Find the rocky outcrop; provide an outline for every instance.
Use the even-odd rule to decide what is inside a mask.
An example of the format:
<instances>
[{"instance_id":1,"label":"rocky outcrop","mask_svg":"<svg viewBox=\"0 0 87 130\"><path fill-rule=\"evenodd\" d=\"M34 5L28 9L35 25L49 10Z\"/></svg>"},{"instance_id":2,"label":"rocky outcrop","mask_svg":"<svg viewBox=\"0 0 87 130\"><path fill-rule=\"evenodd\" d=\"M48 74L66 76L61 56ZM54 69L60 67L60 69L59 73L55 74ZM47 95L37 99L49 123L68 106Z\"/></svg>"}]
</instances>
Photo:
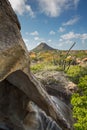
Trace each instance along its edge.
<instances>
[{"instance_id":1,"label":"rocky outcrop","mask_svg":"<svg viewBox=\"0 0 87 130\"><path fill-rule=\"evenodd\" d=\"M55 120L58 125L64 130L73 129L72 127L72 123L68 120L62 116L62 115L53 101L50 97L50 96L43 87L43 85L37 80L33 74L32 75L29 68L30 64L30 63L28 55L28 52L25 45L20 33L20 25L16 15L13 10L8 0L0 0L0 129L6 130L10 129L19 130L26 130L27 126L24 122L29 112L27 109L28 102L31 100L32 101L38 106L38 110L39 108L42 110L54 120Z\"/></svg>"},{"instance_id":2,"label":"rocky outcrop","mask_svg":"<svg viewBox=\"0 0 87 130\"><path fill-rule=\"evenodd\" d=\"M34 75L38 78L38 79L44 86L47 91L50 95L53 95L57 97L62 101L68 105L70 104L71 96L73 93L77 91L77 85L70 81L69 80L65 73L56 71L41 71L43 72L39 72Z\"/></svg>"}]
</instances>

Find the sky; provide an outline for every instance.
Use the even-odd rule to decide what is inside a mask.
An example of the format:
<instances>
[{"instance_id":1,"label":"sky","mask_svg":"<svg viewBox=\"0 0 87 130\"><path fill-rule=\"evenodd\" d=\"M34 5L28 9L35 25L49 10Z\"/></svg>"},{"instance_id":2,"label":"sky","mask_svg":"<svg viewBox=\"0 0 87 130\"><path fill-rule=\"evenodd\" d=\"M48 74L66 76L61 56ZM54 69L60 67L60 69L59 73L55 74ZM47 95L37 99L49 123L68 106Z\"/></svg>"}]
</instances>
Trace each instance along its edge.
<instances>
[{"instance_id":1,"label":"sky","mask_svg":"<svg viewBox=\"0 0 87 130\"><path fill-rule=\"evenodd\" d=\"M13 8L17 15L21 25L21 33L26 45L29 51L30 50L34 48L42 42L44 42L48 44L50 46L54 48L62 50L66 50L70 48L74 42L76 42L75 46L72 48L75 50L87 50L87 0L9 0Z\"/></svg>"}]
</instances>

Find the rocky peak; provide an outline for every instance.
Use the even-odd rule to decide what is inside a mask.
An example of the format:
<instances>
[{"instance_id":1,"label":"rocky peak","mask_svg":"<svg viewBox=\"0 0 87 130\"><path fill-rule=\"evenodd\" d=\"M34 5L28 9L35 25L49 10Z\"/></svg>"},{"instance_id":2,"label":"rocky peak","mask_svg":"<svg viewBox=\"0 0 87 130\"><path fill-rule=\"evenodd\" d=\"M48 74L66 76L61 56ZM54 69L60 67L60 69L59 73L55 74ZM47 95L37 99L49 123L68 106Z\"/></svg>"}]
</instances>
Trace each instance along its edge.
<instances>
[{"instance_id":1,"label":"rocky peak","mask_svg":"<svg viewBox=\"0 0 87 130\"><path fill-rule=\"evenodd\" d=\"M32 50L32 51L37 52L48 51L53 50L57 50L53 48L46 44L47 43L41 42L43 43L40 43L37 47Z\"/></svg>"}]
</instances>

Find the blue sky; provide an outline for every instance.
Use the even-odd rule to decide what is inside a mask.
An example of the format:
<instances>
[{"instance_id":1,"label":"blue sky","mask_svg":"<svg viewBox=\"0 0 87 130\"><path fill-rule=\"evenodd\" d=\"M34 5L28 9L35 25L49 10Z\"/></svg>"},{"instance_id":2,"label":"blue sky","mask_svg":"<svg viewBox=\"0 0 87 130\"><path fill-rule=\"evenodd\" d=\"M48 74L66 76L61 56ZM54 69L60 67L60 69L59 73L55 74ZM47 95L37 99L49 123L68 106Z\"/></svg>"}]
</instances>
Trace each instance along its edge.
<instances>
[{"instance_id":1,"label":"blue sky","mask_svg":"<svg viewBox=\"0 0 87 130\"><path fill-rule=\"evenodd\" d=\"M35 47L41 43L41 42L45 42L52 47L58 49L62 50L61 49L65 50L70 48L73 43L76 42L76 44L73 49L78 50L87 50L87 0L9 0L12 6L18 17L21 24L21 30L22 36L25 42L28 49L29 50L33 49Z\"/></svg>"}]
</instances>

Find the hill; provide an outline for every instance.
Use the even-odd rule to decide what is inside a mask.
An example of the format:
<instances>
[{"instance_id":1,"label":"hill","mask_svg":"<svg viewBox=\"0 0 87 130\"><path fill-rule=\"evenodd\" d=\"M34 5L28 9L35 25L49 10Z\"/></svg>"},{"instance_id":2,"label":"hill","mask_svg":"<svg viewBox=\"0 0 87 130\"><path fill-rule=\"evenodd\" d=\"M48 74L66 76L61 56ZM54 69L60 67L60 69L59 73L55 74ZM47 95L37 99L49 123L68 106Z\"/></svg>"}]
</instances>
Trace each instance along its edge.
<instances>
[{"instance_id":1,"label":"hill","mask_svg":"<svg viewBox=\"0 0 87 130\"><path fill-rule=\"evenodd\" d=\"M40 52L52 50L58 50L51 47L45 43L41 42L43 43L40 43L37 47L30 51L36 52Z\"/></svg>"}]
</instances>

